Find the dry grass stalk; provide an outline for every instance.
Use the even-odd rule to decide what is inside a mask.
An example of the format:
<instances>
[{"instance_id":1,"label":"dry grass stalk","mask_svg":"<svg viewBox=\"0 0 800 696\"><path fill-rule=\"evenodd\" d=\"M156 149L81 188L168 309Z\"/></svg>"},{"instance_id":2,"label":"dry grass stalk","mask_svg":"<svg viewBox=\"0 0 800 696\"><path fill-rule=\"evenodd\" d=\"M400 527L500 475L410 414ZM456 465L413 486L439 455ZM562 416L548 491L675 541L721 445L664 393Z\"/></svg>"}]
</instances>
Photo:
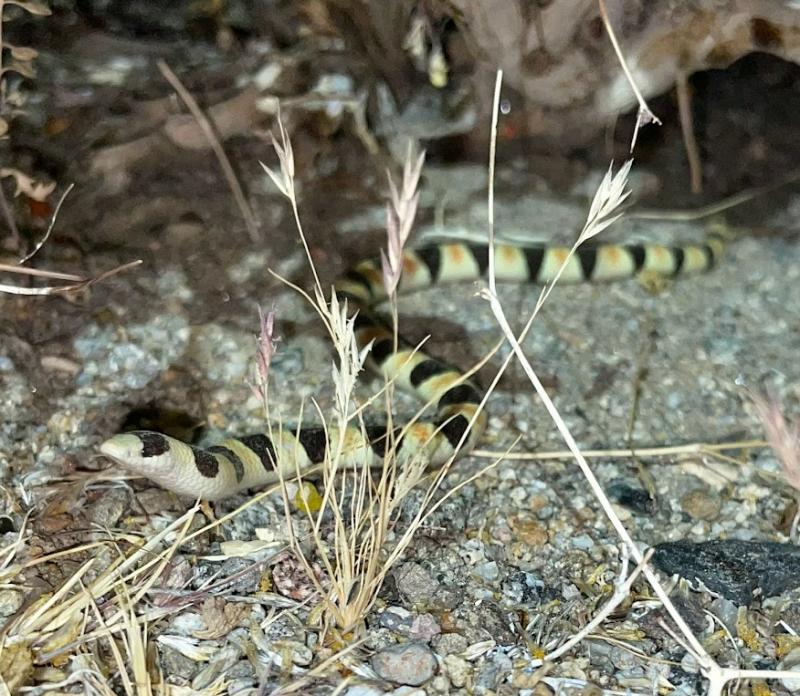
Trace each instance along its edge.
<instances>
[{"instance_id":1,"label":"dry grass stalk","mask_svg":"<svg viewBox=\"0 0 800 696\"><path fill-rule=\"evenodd\" d=\"M676 89L682 135L689 165L691 193L696 194L702 193L702 165L700 153L694 131L691 103L691 92L686 73L679 72L676 79Z\"/></svg>"},{"instance_id":2,"label":"dry grass stalk","mask_svg":"<svg viewBox=\"0 0 800 696\"><path fill-rule=\"evenodd\" d=\"M630 149L632 153L637 140L638 132L641 127L650 123L661 125L661 122L650 109L634 80L621 49L608 17L604 0L598 0L599 8L602 20L621 66L628 81L637 99L639 107Z\"/></svg>"},{"instance_id":3,"label":"dry grass stalk","mask_svg":"<svg viewBox=\"0 0 800 696\"><path fill-rule=\"evenodd\" d=\"M759 449L769 446L768 441L753 439L720 443L704 443L700 442L681 445L630 449L632 448L581 450L585 459L598 458L624 458L636 456L649 457L674 457L678 455L694 456L699 455L720 459L734 463L742 463L737 459L722 455L726 451ZM570 450L559 450L557 451L515 452L502 455L507 459L522 461L539 461L569 459L574 456ZM476 449L471 452L473 456L493 459L501 455L499 451Z\"/></svg>"},{"instance_id":4,"label":"dry grass stalk","mask_svg":"<svg viewBox=\"0 0 800 696\"><path fill-rule=\"evenodd\" d=\"M199 106L197 102L164 60L158 60L157 65L160 71L183 101L199 125L218 161L237 205L244 220L249 235L252 242L259 242L261 238L258 223L248 203L242 187L238 180L228 157L215 132L214 127L209 119Z\"/></svg>"},{"instance_id":5,"label":"dry grass stalk","mask_svg":"<svg viewBox=\"0 0 800 696\"><path fill-rule=\"evenodd\" d=\"M3 628L0 650L13 649L23 646L31 650L37 662L46 663L81 650L82 646L104 638L107 642L125 693L134 696L150 696L153 691L146 659L148 640L146 621L163 617L177 609L157 608L137 613L140 601L158 580L175 551L186 540L188 527L199 509L194 505L189 511L126 555L120 551L104 569L98 569L96 555L87 561L50 596L45 595L30 604ZM18 542L0 551L3 562L0 579L5 585L25 587L24 574L35 566L67 555L83 553L92 548L108 547L114 540L80 546L15 564L13 559L24 547ZM108 683L108 666L97 665L93 658L73 656L73 670L64 683L83 683L88 693L116 693ZM91 582L83 583L90 572L96 574ZM120 650L117 640L121 640L125 655Z\"/></svg>"},{"instance_id":6,"label":"dry grass stalk","mask_svg":"<svg viewBox=\"0 0 800 696\"><path fill-rule=\"evenodd\" d=\"M441 493L440 488L449 469L449 463L434 474L425 494L418 514L388 552L387 543L395 533L395 521L402 501L425 477L426 464L419 456L407 461L398 461L394 442L390 442L382 465L374 478L367 451L361 464L351 466L343 438L337 437L329 449L322 467L322 489L318 510L306 509L314 554L325 569L329 587L313 571L311 558L295 535L291 539L293 550L303 564L308 578L322 598L319 608L312 613L325 628L335 628L345 635L360 630L387 575L408 547L417 531L431 513L459 487ZM312 304L324 323L337 355L332 371L336 399L331 419L326 419L316 402L314 407L328 432L342 433L350 426L360 427L365 438L363 419L364 405L354 405L353 393L358 375L362 370L370 347L359 349L347 303L340 304L334 292L326 302L314 268L315 297L302 293ZM417 186L424 157L409 156L399 190L390 179L391 202L388 213L389 253L384 256L384 277L391 295L395 295L399 279L402 248L411 230L417 203ZM299 217L294 189L294 166L291 143L279 118L280 142L273 140L280 165L279 173L262 165L277 187L291 201L299 234L310 262L312 261ZM291 516L288 483L300 484L301 471L296 471L292 481L282 480L282 489L287 519ZM391 417L391 383L380 390L386 400L387 432L393 432ZM421 415L421 410L404 428L412 427ZM323 526L330 524L329 533Z\"/></svg>"},{"instance_id":7,"label":"dry grass stalk","mask_svg":"<svg viewBox=\"0 0 800 696\"><path fill-rule=\"evenodd\" d=\"M37 287L33 288L0 283L0 291L8 294L26 296L43 296L74 293L85 289L112 276L142 264L142 260L136 260L131 262L118 266L93 277L87 277L48 271L10 266L0 263L0 272L6 272L46 278L71 280L75 282L68 285Z\"/></svg>"},{"instance_id":8,"label":"dry grass stalk","mask_svg":"<svg viewBox=\"0 0 800 696\"><path fill-rule=\"evenodd\" d=\"M797 510L791 523L789 533L790 539L796 539L798 527L800 523L800 419L796 419L792 422L787 422L783 406L779 398L773 393L768 393L766 397L750 392L750 398L755 407L765 432L769 445L773 450L780 465L783 477L787 484L794 489Z\"/></svg>"},{"instance_id":9,"label":"dry grass stalk","mask_svg":"<svg viewBox=\"0 0 800 696\"><path fill-rule=\"evenodd\" d=\"M53 230L60 210L66 198L74 187L74 184L70 183L65 190L59 200L54 211L47 229L44 235L31 251L18 261L20 265L27 263L44 245L48 240Z\"/></svg>"},{"instance_id":10,"label":"dry grass stalk","mask_svg":"<svg viewBox=\"0 0 800 696\"><path fill-rule=\"evenodd\" d=\"M142 260L137 260L115 267L96 276L90 277L45 270L30 268L21 265L31 259L44 245L50 237L62 205L74 185L70 184L62 195L54 211L45 234L32 250L19 261L18 265L0 264L0 272L58 280L72 281L67 285L62 285L39 287L30 287L0 283L0 293L24 296L66 295L84 290L97 283L141 264ZM26 191L27 195L47 197L55 185L41 189L41 185L16 170L0 169L0 177L10 175L8 172L12 172L17 182L18 190Z\"/></svg>"},{"instance_id":11,"label":"dry grass stalk","mask_svg":"<svg viewBox=\"0 0 800 696\"><path fill-rule=\"evenodd\" d=\"M675 634L666 624L662 624L679 644L692 654L709 683L707 696L721 696L729 681L744 679L796 679L797 673L787 670L745 670L721 667L705 649L672 602L668 594L614 510L606 494L579 448L566 424L547 393L522 348L520 339L514 335L498 297L494 272L494 217L490 204L489 213L490 276L488 288L480 293L487 301L515 356L571 452L595 497L631 556L635 560L659 599L682 635ZM595 226L608 227L602 222L612 218L617 207L624 198L625 179L613 183L609 171L593 201L586 224L578 242L596 236ZM502 83L502 71L498 71L496 84L493 117L492 139L496 140L500 87ZM489 202L493 202L492 190L494 185L493 167L490 167L489 190ZM535 316L543 301L541 296L531 316ZM569 261L569 255L563 262L562 270ZM493 157L495 150L493 145L490 151Z\"/></svg>"},{"instance_id":12,"label":"dry grass stalk","mask_svg":"<svg viewBox=\"0 0 800 696\"><path fill-rule=\"evenodd\" d=\"M767 441L774 452L781 467L785 481L800 494L800 418L788 423L784 412L784 408L779 398L774 393L768 393L766 397L750 392L750 398L755 406L766 435Z\"/></svg>"}]
</instances>

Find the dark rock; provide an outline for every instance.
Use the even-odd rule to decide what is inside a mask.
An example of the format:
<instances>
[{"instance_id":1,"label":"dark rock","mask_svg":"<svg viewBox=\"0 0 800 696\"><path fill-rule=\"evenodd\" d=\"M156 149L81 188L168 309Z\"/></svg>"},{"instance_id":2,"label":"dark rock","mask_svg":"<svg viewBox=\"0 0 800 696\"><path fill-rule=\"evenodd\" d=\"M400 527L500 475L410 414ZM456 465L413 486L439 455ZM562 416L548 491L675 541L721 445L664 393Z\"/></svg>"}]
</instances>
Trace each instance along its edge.
<instances>
[{"instance_id":1,"label":"dark rock","mask_svg":"<svg viewBox=\"0 0 800 696\"><path fill-rule=\"evenodd\" d=\"M779 595L800 585L800 547L776 542L723 540L696 543L684 541L663 543L656 546L652 559L656 567L668 575L677 574L692 582L699 580L710 590L741 606L749 606L754 599L753 594L757 589L764 598Z\"/></svg>"},{"instance_id":2,"label":"dark rock","mask_svg":"<svg viewBox=\"0 0 800 696\"><path fill-rule=\"evenodd\" d=\"M656 503L647 491L641 487L632 485L626 481L617 479L608 486L607 493L612 500L638 514L650 516L656 512L657 507Z\"/></svg>"}]
</instances>

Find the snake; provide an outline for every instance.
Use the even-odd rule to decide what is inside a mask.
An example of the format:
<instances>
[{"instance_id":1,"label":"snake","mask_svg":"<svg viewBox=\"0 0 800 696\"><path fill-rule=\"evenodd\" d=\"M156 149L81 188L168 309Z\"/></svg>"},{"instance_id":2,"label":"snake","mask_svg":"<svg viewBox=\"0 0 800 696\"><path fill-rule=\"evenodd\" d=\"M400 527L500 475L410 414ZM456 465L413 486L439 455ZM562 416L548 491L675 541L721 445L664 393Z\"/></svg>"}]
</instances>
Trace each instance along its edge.
<instances>
[{"instance_id":1,"label":"snake","mask_svg":"<svg viewBox=\"0 0 800 696\"><path fill-rule=\"evenodd\" d=\"M249 489L263 488L295 473L313 470L336 452L342 466L379 466L390 451L399 463L422 457L428 466L437 466L474 449L487 425L487 413L480 407L484 395L479 386L461 370L402 340L397 340L389 322L382 318L377 307L387 300L379 259L360 261L333 284L338 298L347 300L359 349L369 348L368 364L380 375L435 409L432 417L400 425L348 425L342 429L305 426L273 430L240 437L230 437L208 447L198 447L158 432L143 430L117 434L100 444L100 452L133 474L145 478L179 495L215 502ZM570 283L614 281L646 274L674 278L712 270L724 250L725 238L712 231L701 243L667 246L656 244L585 244L575 249L545 244L527 245L495 244L495 280L542 284L552 282L563 264L559 282ZM489 261L489 246L452 241L403 250L399 292L408 292L447 283L473 281L486 277Z\"/></svg>"}]
</instances>

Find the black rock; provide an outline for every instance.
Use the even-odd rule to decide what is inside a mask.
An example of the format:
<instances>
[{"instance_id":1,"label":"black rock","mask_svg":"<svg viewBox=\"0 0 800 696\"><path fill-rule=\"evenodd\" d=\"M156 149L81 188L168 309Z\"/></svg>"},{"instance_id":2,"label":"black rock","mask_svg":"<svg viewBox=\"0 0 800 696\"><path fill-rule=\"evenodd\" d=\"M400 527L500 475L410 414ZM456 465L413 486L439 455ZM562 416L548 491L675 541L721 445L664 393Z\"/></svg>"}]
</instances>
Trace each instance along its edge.
<instances>
[{"instance_id":1,"label":"black rock","mask_svg":"<svg viewBox=\"0 0 800 696\"><path fill-rule=\"evenodd\" d=\"M656 511L657 507L656 502L645 489L631 484L623 480L615 480L607 487L607 493L614 501L638 514L652 516Z\"/></svg>"},{"instance_id":2,"label":"black rock","mask_svg":"<svg viewBox=\"0 0 800 696\"><path fill-rule=\"evenodd\" d=\"M725 540L716 540L697 543L683 541L662 543L654 547L653 562L656 567L668 575L677 574L691 582L700 581L710 590L741 606L748 606L754 600L753 593L758 589L762 598L779 595L800 585L800 547L776 542Z\"/></svg>"}]
</instances>

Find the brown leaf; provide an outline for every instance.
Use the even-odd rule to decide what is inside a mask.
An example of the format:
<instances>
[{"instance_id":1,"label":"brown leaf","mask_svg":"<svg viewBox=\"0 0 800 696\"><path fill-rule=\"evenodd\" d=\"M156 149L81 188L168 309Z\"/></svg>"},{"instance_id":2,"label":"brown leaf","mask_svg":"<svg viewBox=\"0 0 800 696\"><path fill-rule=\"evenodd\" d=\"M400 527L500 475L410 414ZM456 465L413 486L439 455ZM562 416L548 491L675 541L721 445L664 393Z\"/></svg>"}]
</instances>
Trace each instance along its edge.
<instances>
[{"instance_id":1,"label":"brown leaf","mask_svg":"<svg viewBox=\"0 0 800 696\"><path fill-rule=\"evenodd\" d=\"M31 61L38 56L38 52L33 48L22 46L17 46L5 44L4 47L8 48L12 57L17 60L25 62Z\"/></svg>"},{"instance_id":2,"label":"brown leaf","mask_svg":"<svg viewBox=\"0 0 800 696\"><path fill-rule=\"evenodd\" d=\"M201 612L206 628L200 631L195 631L194 636L201 639L215 639L226 635L232 630L246 621L252 611L248 604L228 602L220 597L210 597L204 602Z\"/></svg>"},{"instance_id":3,"label":"brown leaf","mask_svg":"<svg viewBox=\"0 0 800 696\"><path fill-rule=\"evenodd\" d=\"M33 0L6 0L6 5L16 5L22 8L31 14L39 16L48 16L52 14L51 10L46 6Z\"/></svg>"}]
</instances>

